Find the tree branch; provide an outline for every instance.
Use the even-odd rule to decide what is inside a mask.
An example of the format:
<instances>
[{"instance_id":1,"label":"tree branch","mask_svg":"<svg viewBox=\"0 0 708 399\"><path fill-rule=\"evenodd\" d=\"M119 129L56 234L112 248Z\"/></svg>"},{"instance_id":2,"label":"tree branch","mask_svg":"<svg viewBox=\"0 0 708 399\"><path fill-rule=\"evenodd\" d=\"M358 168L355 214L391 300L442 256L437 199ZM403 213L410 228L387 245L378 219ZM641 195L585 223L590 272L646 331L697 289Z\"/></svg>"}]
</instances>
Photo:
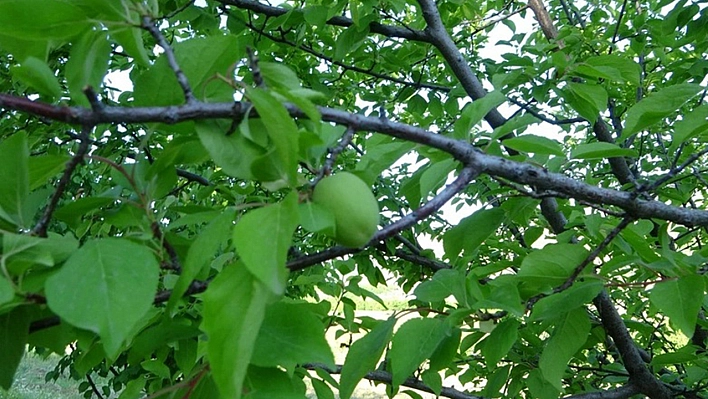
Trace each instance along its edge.
<instances>
[{"instance_id":1,"label":"tree branch","mask_svg":"<svg viewBox=\"0 0 708 399\"><path fill-rule=\"evenodd\" d=\"M425 32L429 34L432 44L438 49L462 85L466 92L474 101L483 98L487 93L482 84L474 74L466 60L457 47L444 26L440 15L434 0L417 0L420 6L427 25ZM494 128L498 127L504 124L506 120L495 108L485 116L485 120Z\"/></svg>"},{"instance_id":2,"label":"tree branch","mask_svg":"<svg viewBox=\"0 0 708 399\"><path fill-rule=\"evenodd\" d=\"M380 118L361 115L325 107L318 107L324 121L354 126L359 130L382 133L390 136L436 148L448 153L464 164L472 166L482 173L504 178L517 183L530 185L537 189L553 191L568 197L599 204L613 205L623 209L629 215L635 218L645 219L658 218L689 226L708 225L708 211L671 206L659 201L637 199L635 193L621 191L593 186L558 173L552 173L541 167L528 163L513 161L503 157L485 154L468 142L455 139L420 128ZM73 115L69 122L80 124L161 122L170 124L188 120L243 117L246 112L253 112L251 105L245 102L225 103L204 103L196 102L179 106L155 107L114 107L108 106L98 111L80 107L69 108L54 106L50 106L53 112L63 116ZM286 103L285 107L293 117L306 118L306 114L294 105Z\"/></svg>"},{"instance_id":3,"label":"tree branch","mask_svg":"<svg viewBox=\"0 0 708 399\"><path fill-rule=\"evenodd\" d=\"M61 197L64 193L71 179L72 174L78 165L82 162L84 157L88 152L90 145L90 140L89 135L94 126L89 124L84 124L80 136L80 141L78 149L76 153L67 163L63 173L50 199L48 204L39 220L31 232L38 237L47 237L47 229L52 217Z\"/></svg>"},{"instance_id":4,"label":"tree branch","mask_svg":"<svg viewBox=\"0 0 708 399\"><path fill-rule=\"evenodd\" d=\"M369 23L369 32L380 34L392 38L401 38L416 41L430 43L430 38L427 33L423 31L386 25L376 22ZM216 0L225 5L230 5L242 9L248 10L271 17L275 17L283 15L291 10L279 7L275 7L264 4L254 0ZM327 24L335 26L346 27L351 27L354 23L351 19L341 16L336 16L328 19Z\"/></svg>"},{"instance_id":5,"label":"tree branch","mask_svg":"<svg viewBox=\"0 0 708 399\"><path fill-rule=\"evenodd\" d=\"M607 332L612 338L619 351L625 367L630 375L630 381L644 394L653 399L669 399L673 397L671 393L648 369L628 331L621 317L614 307L610 298L606 291L603 290L593 301L597 309L604 327Z\"/></svg>"},{"instance_id":6,"label":"tree branch","mask_svg":"<svg viewBox=\"0 0 708 399\"><path fill-rule=\"evenodd\" d=\"M455 399L484 399L480 396L472 395L457 390L453 388L443 387L440 392L440 396ZM382 382L391 385L392 383L392 375L388 372L380 370L376 370L367 373L363 378L371 381ZM406 380L400 385L430 393L437 394L434 390L419 380L411 377ZM311 370L321 369L330 374L341 374L342 366L338 365L333 369L326 366L326 365L315 363L301 365L306 369Z\"/></svg>"}]
</instances>

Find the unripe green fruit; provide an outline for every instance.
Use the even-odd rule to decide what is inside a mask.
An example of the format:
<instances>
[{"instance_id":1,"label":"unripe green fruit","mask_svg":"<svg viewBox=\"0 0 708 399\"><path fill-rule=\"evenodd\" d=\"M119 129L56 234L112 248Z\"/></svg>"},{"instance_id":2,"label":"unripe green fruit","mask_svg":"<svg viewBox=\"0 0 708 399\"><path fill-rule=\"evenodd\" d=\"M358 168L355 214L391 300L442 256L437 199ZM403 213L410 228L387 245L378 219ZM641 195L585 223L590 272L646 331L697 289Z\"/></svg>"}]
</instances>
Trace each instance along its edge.
<instances>
[{"instance_id":1,"label":"unripe green fruit","mask_svg":"<svg viewBox=\"0 0 708 399\"><path fill-rule=\"evenodd\" d=\"M379 209L378 204L368 185L355 175L345 172L341 172L323 179L315 187L312 198L314 202L326 208L335 216L335 234L334 238L339 244L353 248L362 247L370 241L376 231L379 220Z\"/></svg>"}]
</instances>

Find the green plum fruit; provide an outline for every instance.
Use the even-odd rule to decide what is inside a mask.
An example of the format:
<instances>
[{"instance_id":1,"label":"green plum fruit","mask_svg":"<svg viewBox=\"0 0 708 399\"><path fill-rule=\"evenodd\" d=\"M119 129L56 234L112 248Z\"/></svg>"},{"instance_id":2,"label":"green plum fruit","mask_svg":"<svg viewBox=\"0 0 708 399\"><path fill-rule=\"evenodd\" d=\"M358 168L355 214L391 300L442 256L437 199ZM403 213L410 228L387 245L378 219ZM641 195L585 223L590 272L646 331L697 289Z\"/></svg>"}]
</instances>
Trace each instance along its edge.
<instances>
[{"instance_id":1,"label":"green plum fruit","mask_svg":"<svg viewBox=\"0 0 708 399\"><path fill-rule=\"evenodd\" d=\"M340 244L352 248L362 247L370 241L377 230L377 226L379 222L379 210L378 203L367 184L358 177L350 173L342 172L322 179L315 187L312 198L313 202L324 207L334 215L335 223L335 233L333 238Z\"/></svg>"}]
</instances>

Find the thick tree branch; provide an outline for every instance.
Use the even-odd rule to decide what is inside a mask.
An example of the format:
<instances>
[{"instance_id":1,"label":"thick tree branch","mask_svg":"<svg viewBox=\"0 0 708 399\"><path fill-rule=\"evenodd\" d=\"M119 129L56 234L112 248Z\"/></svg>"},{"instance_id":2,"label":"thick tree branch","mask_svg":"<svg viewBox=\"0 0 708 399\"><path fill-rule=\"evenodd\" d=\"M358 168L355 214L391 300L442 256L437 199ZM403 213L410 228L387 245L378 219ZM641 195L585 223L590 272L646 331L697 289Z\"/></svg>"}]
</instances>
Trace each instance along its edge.
<instances>
[{"instance_id":1,"label":"thick tree branch","mask_svg":"<svg viewBox=\"0 0 708 399\"><path fill-rule=\"evenodd\" d=\"M412 29L386 25L376 22L369 23L369 32L380 34L392 38L400 38L423 42L430 42L430 38L426 32ZM270 6L254 0L217 0L224 5L234 6L241 9L248 10L264 15L274 17L280 16L290 11L284 8ZM328 20L327 24L335 26L348 27L354 24L351 19L341 16L335 16Z\"/></svg>"},{"instance_id":2,"label":"thick tree branch","mask_svg":"<svg viewBox=\"0 0 708 399\"><path fill-rule=\"evenodd\" d=\"M612 338L620 353L625 367L630 375L630 381L641 390L639 391L653 399L669 399L673 397L669 389L660 382L648 369L626 327L621 317L615 308L607 292L603 291L593 301L597 309L604 327L607 332Z\"/></svg>"},{"instance_id":3,"label":"thick tree branch","mask_svg":"<svg viewBox=\"0 0 708 399\"><path fill-rule=\"evenodd\" d=\"M464 164L472 166L482 173L504 178L517 183L529 185L541 190L548 190L567 197L598 204L613 205L623 209L629 215L635 218L646 219L656 218L670 221L688 226L708 225L708 211L671 206L659 201L639 199L632 193L593 186L558 173L552 173L541 167L528 163L512 161L502 157L490 155L481 152L470 143L458 140L420 128L380 118L361 115L325 107L318 107L323 120L347 126L354 126L361 131L377 132L405 140L433 147L449 153ZM179 106L155 107L106 107L98 111L80 107L67 108L54 106L49 106L51 113L64 116L71 115L70 122L78 124L162 122L175 123L183 121L220 118L231 119L244 116L246 112L253 112L251 105L245 102L227 103L205 103L196 102ZM284 104L291 115L298 118L306 118L306 114L292 104Z\"/></svg>"},{"instance_id":4,"label":"thick tree branch","mask_svg":"<svg viewBox=\"0 0 708 399\"><path fill-rule=\"evenodd\" d=\"M621 387L604 391L600 391L590 392L567 396L562 399L627 399L641 392L635 384L630 383Z\"/></svg>"},{"instance_id":5,"label":"thick tree branch","mask_svg":"<svg viewBox=\"0 0 708 399\"><path fill-rule=\"evenodd\" d=\"M443 23L435 2L432 0L418 0L420 6L425 20L427 24L426 33L431 37L431 42L440 52L462 85L466 92L474 101L483 98L487 93L479 79L475 75L464 57L461 53L448 33ZM495 108L485 116L485 120L494 128L498 127L504 124L506 120Z\"/></svg>"}]
</instances>

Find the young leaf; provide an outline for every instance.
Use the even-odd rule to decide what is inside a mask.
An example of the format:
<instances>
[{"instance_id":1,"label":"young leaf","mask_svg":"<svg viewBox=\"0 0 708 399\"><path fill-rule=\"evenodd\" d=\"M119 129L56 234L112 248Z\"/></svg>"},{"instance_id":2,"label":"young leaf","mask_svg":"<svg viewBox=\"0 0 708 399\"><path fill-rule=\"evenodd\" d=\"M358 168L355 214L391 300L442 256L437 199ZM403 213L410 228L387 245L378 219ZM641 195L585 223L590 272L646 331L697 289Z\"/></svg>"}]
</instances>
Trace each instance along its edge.
<instances>
[{"instance_id":1,"label":"young leaf","mask_svg":"<svg viewBox=\"0 0 708 399\"><path fill-rule=\"evenodd\" d=\"M233 241L239 255L248 270L277 296L284 293L288 271L285 266L287 254L292 241L292 236L299 222L297 203L297 195L294 191L280 203L253 210L249 212L239 220L234 229L233 236Z\"/></svg>"},{"instance_id":2,"label":"young leaf","mask_svg":"<svg viewBox=\"0 0 708 399\"><path fill-rule=\"evenodd\" d=\"M584 308L579 308L567 313L556 325L552 335L546 342L546 346L541 355L539 361L539 367L545 379L553 385L557 390L562 390L561 380L567 367L568 362L579 349L585 344L591 327L587 312Z\"/></svg>"},{"instance_id":3,"label":"young leaf","mask_svg":"<svg viewBox=\"0 0 708 399\"><path fill-rule=\"evenodd\" d=\"M152 251L147 246L139 245L124 238L108 238L89 241L72 255L58 272L47 279L45 286L47 302L51 310L72 325L98 333L102 340L107 356L114 359L119 353L123 344L128 340L136 325L152 306L159 276L159 265Z\"/></svg>"},{"instance_id":4,"label":"young leaf","mask_svg":"<svg viewBox=\"0 0 708 399\"><path fill-rule=\"evenodd\" d=\"M242 397L244 380L251 358L259 330L265 314L265 308L272 295L267 288L253 277L243 265L237 264L225 268L211 283L204 295L203 321L201 327L208 337L207 352L211 370L222 397L238 399Z\"/></svg>"},{"instance_id":5,"label":"young leaf","mask_svg":"<svg viewBox=\"0 0 708 399\"><path fill-rule=\"evenodd\" d=\"M351 345L342 368L339 393L341 399L349 399L360 380L369 372L375 369L377 363L381 357L384 349L388 344L396 321L396 319L392 317L376 326L366 335Z\"/></svg>"},{"instance_id":6,"label":"young leaf","mask_svg":"<svg viewBox=\"0 0 708 399\"><path fill-rule=\"evenodd\" d=\"M424 360L428 359L446 336L447 325L441 319L423 318L409 320L401 326L393 337L389 357L391 365L392 377L392 384L396 387L403 383L407 378L412 376L413 373Z\"/></svg>"},{"instance_id":7,"label":"young leaf","mask_svg":"<svg viewBox=\"0 0 708 399\"><path fill-rule=\"evenodd\" d=\"M634 134L656 123L672 114L703 89L700 85L688 83L684 83L666 87L657 92L651 94L634 105L626 112L625 121L625 127L619 140L622 141Z\"/></svg>"}]
</instances>

